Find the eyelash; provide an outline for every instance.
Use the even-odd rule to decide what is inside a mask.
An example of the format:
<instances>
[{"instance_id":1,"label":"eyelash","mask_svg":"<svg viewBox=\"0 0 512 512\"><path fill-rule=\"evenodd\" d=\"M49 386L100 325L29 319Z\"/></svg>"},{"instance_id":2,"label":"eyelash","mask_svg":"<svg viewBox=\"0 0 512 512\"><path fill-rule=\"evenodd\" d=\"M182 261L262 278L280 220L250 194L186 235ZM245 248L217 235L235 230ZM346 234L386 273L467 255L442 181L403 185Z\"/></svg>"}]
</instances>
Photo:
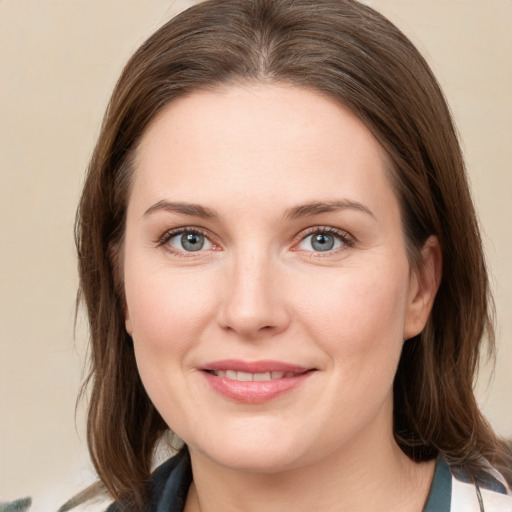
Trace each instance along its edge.
<instances>
[{"instance_id":1,"label":"eyelash","mask_svg":"<svg viewBox=\"0 0 512 512\"><path fill-rule=\"evenodd\" d=\"M300 233L293 241L293 251L300 251L295 247L312 234L325 234L332 235L339 239L344 246L337 249L324 251L325 253L321 251L304 251L310 257L324 257L332 255L351 247L355 246L355 241L353 237L346 232L336 228L324 226L313 226ZM174 237L188 233L202 235L215 247L218 247L211 239L212 237L210 233L200 228L194 227L185 227L167 231L158 241L156 245L160 247L166 246L165 249L174 255L181 257L191 257L198 256L193 252L205 252L203 251L185 251L177 250L168 244Z\"/></svg>"},{"instance_id":2,"label":"eyelash","mask_svg":"<svg viewBox=\"0 0 512 512\"><path fill-rule=\"evenodd\" d=\"M295 247L303 241L309 236L315 234L323 234L332 235L341 241L343 247L323 252L321 251L304 251L308 256L314 258L331 256L355 245L355 239L345 231L333 227L321 226L314 226L307 229L299 234L294 242L293 247ZM301 249L291 249L297 251Z\"/></svg>"},{"instance_id":3,"label":"eyelash","mask_svg":"<svg viewBox=\"0 0 512 512\"><path fill-rule=\"evenodd\" d=\"M161 237L157 244L158 247L163 247L172 254L181 257L190 257L197 256L194 251L181 251L174 248L169 244L170 240L177 236L189 233L191 234L195 234L204 236L215 248L216 246L215 242L210 241L212 237L210 233L205 231L200 228L194 227L184 227L168 231ZM202 251L195 251L198 252L204 252Z\"/></svg>"}]
</instances>

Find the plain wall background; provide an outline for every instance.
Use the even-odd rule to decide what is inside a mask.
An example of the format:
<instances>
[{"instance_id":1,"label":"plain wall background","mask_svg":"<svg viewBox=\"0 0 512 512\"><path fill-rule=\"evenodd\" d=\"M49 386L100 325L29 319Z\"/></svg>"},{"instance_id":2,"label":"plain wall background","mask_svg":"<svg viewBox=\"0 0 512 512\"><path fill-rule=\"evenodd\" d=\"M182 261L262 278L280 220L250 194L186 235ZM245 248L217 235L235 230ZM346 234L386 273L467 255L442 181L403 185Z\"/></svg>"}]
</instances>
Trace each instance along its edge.
<instances>
[{"instance_id":1,"label":"plain wall background","mask_svg":"<svg viewBox=\"0 0 512 512\"><path fill-rule=\"evenodd\" d=\"M126 60L139 44L174 13L196 2L160 0L0 0L0 501L28 495L34 496L33 512L53 510L92 479L85 446L83 411L74 419L75 398L81 381L87 334L82 320L78 324L76 341L73 336L74 304L77 283L73 236L74 214L87 161L91 152L111 90ZM499 354L494 379L487 388L489 369L484 369L478 397L490 421L501 434L512 436L512 234L512 185L511 158L512 128L512 0L371 0L364 1L393 20L419 47L436 72L456 118L465 151L475 201L480 216L497 307Z\"/></svg>"}]
</instances>

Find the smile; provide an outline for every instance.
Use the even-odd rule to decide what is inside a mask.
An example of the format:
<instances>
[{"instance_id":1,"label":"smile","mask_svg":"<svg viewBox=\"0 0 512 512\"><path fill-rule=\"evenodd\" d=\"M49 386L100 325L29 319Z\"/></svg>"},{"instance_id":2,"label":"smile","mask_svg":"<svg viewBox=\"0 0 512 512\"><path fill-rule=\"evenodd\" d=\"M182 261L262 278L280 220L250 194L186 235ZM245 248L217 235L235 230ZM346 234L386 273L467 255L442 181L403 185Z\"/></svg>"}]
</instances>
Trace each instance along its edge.
<instances>
[{"instance_id":1,"label":"smile","mask_svg":"<svg viewBox=\"0 0 512 512\"><path fill-rule=\"evenodd\" d=\"M267 381L285 378L291 378L300 374L293 372L271 371L260 373L252 373L240 371L228 370L212 370L212 374L218 377L224 377L231 380L246 382L251 381Z\"/></svg>"},{"instance_id":2,"label":"smile","mask_svg":"<svg viewBox=\"0 0 512 512\"><path fill-rule=\"evenodd\" d=\"M316 369L274 361L247 362L230 360L231 361L219 361L206 365L201 369L201 373L205 378L211 389L217 394L228 400L248 404L260 404L274 399L288 393L304 384L310 376L314 374Z\"/></svg>"}]
</instances>

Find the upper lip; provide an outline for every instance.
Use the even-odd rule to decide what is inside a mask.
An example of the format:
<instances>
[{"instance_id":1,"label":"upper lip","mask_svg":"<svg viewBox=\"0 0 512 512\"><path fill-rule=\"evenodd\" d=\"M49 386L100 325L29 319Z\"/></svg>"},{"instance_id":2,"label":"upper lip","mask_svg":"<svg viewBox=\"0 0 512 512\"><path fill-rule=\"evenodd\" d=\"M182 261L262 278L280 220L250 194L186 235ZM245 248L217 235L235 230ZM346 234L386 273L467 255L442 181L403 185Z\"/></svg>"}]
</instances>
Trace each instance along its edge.
<instances>
[{"instance_id":1,"label":"upper lip","mask_svg":"<svg viewBox=\"0 0 512 512\"><path fill-rule=\"evenodd\" d=\"M255 361L229 360L219 360L204 365L199 369L207 371L215 371L230 370L240 372L252 373L281 372L291 372L299 374L314 369L314 368L278 361L269 360Z\"/></svg>"}]
</instances>

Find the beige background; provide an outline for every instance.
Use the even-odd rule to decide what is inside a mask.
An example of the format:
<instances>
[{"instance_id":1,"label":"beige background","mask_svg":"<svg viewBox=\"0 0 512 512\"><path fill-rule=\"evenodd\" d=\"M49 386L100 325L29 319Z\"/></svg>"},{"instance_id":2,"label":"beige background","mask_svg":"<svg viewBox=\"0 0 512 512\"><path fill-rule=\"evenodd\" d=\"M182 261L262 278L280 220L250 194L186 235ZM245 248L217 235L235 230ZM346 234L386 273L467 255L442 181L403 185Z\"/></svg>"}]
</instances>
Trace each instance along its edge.
<instances>
[{"instance_id":1,"label":"beige background","mask_svg":"<svg viewBox=\"0 0 512 512\"><path fill-rule=\"evenodd\" d=\"M74 213L86 163L98 131L105 103L124 63L137 46L173 13L194 2L161 0L0 0L0 501L30 494L35 498L33 512L55 510L60 503L92 478L86 454L82 413L74 421L74 407L85 351L85 329L80 321L75 342L73 338L74 295L77 286L72 232ZM482 223L498 310L500 351L495 377L489 388L480 387L479 399L492 424L501 433L512 437L512 236L511 232L512 200L511 146L512 142L512 0L373 0L365 1L391 18L419 45L440 79L457 120L466 153L475 199Z\"/></svg>"}]
</instances>

